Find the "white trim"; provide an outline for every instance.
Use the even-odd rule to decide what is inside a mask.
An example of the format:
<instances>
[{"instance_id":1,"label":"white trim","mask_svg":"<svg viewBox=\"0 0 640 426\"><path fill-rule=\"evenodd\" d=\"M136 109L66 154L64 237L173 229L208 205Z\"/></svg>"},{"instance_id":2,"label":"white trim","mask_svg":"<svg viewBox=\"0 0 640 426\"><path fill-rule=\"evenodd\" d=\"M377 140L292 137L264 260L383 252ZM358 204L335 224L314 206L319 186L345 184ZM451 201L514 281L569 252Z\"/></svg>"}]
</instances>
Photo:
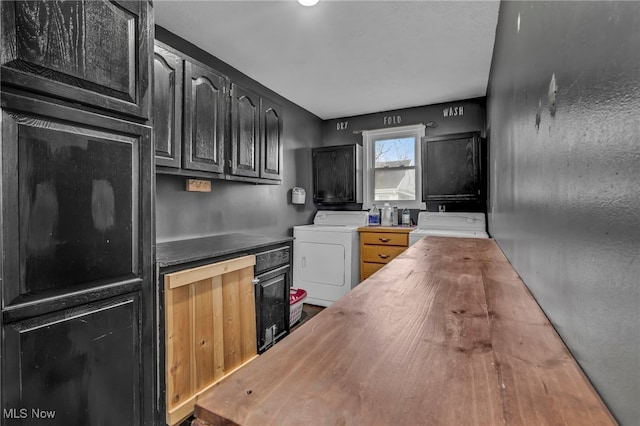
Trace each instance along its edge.
<instances>
[{"instance_id":1,"label":"white trim","mask_svg":"<svg viewBox=\"0 0 640 426\"><path fill-rule=\"evenodd\" d=\"M421 138L425 136L425 128L424 124L418 124L416 125L411 125L370 130L363 131L363 209L370 209L374 202L374 184L373 180L374 156L373 141L381 137L390 136L393 138L414 137L416 141L415 146L415 178L416 200L411 201L401 200L393 200L389 203L399 208L408 208L424 210L427 209L425 203L421 201L422 197L421 145ZM377 203L380 204L385 201Z\"/></svg>"}]
</instances>

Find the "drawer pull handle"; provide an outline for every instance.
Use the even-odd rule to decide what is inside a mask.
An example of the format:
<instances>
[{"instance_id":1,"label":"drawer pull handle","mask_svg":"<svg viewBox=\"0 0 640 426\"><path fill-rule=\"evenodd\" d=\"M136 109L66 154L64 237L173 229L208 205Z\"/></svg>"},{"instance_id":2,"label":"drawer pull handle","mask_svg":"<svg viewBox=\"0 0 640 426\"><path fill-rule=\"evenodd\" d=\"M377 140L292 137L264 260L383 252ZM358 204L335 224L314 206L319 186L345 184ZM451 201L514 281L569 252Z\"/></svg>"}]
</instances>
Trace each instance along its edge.
<instances>
[{"instance_id":1,"label":"drawer pull handle","mask_svg":"<svg viewBox=\"0 0 640 426\"><path fill-rule=\"evenodd\" d=\"M391 240L388 238L379 238L380 241L384 243L388 242Z\"/></svg>"},{"instance_id":2,"label":"drawer pull handle","mask_svg":"<svg viewBox=\"0 0 640 426\"><path fill-rule=\"evenodd\" d=\"M386 259L390 256L388 255L382 254L378 254L379 257L383 259Z\"/></svg>"}]
</instances>

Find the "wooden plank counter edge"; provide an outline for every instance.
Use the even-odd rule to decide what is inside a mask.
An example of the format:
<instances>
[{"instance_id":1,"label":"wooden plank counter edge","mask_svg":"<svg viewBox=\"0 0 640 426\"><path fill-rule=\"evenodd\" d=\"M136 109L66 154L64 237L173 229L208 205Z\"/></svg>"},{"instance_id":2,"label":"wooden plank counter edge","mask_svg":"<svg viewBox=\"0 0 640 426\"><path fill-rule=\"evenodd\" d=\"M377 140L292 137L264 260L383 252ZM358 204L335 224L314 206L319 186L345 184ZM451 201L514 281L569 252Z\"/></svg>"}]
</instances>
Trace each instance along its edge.
<instances>
[{"instance_id":1,"label":"wooden plank counter edge","mask_svg":"<svg viewBox=\"0 0 640 426\"><path fill-rule=\"evenodd\" d=\"M615 421L533 298L493 240L430 237L420 241L330 307L324 310L259 358L219 383L196 403L195 413L200 424L282 425L293 424L397 425L522 424L569 425L612 425Z\"/></svg>"}]
</instances>

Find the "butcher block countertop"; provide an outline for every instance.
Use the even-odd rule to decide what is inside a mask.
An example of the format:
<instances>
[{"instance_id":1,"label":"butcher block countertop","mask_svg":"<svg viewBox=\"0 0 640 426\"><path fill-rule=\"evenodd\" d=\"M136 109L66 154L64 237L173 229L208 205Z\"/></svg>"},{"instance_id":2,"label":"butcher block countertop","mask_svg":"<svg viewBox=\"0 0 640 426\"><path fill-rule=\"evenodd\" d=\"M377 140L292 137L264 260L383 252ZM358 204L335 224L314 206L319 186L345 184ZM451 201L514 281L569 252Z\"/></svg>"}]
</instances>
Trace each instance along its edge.
<instances>
[{"instance_id":1,"label":"butcher block countertop","mask_svg":"<svg viewBox=\"0 0 640 426\"><path fill-rule=\"evenodd\" d=\"M429 237L415 244L340 300L314 317L281 342L210 390L196 405L194 424L291 425L606 425L616 423L525 286L493 240Z\"/></svg>"}]
</instances>

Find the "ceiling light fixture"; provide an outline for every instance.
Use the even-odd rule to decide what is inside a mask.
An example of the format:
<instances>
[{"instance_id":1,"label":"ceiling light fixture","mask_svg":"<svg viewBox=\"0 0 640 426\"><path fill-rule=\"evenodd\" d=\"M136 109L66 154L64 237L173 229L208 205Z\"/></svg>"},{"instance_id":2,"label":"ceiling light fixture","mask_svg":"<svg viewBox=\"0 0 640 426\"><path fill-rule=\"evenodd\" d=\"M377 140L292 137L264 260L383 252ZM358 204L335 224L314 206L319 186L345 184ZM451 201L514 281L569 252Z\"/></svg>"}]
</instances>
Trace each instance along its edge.
<instances>
[{"instance_id":1,"label":"ceiling light fixture","mask_svg":"<svg viewBox=\"0 0 640 426\"><path fill-rule=\"evenodd\" d=\"M313 6L317 4L319 0L298 0L298 3L304 6L311 7L309 6Z\"/></svg>"}]
</instances>

